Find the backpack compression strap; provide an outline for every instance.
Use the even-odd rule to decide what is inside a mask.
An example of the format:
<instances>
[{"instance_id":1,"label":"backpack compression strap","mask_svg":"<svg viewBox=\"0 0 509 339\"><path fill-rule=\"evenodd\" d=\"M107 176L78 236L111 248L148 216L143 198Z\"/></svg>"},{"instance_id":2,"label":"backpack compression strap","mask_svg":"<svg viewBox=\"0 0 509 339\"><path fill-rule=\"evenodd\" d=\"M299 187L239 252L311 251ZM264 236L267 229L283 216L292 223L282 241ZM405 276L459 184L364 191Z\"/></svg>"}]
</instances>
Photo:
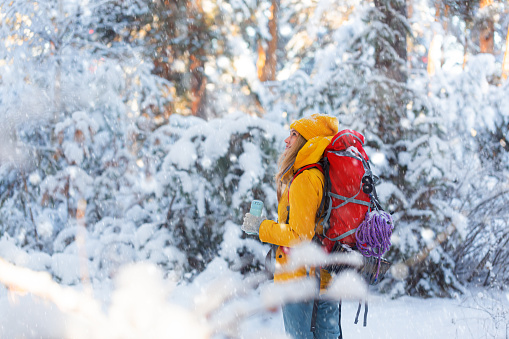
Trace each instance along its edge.
<instances>
[{"instance_id":1,"label":"backpack compression strap","mask_svg":"<svg viewBox=\"0 0 509 339\"><path fill-rule=\"evenodd\" d=\"M326 182L327 190L324 194L326 200L328 197L328 202L324 217L321 223L322 227L323 227L322 236L333 242L339 241L355 233L357 228L352 229L334 238L330 238L325 234L327 229L327 224L329 221L332 210L342 207L349 203L352 203L367 206L370 211L374 203L372 203L373 198L371 194L369 202L357 199L356 198L362 191L363 184L361 181L358 192L350 197L339 195L330 191L331 184L328 176ZM365 171L364 175L373 176L368 162L363 157L361 153L356 149L350 149L346 151L330 151L329 153L339 156L349 157L360 161L363 165ZM337 206L333 206L333 198L344 201ZM354 137L358 139L356 135L350 134ZM362 144L360 138L359 140Z\"/></svg>"}]
</instances>

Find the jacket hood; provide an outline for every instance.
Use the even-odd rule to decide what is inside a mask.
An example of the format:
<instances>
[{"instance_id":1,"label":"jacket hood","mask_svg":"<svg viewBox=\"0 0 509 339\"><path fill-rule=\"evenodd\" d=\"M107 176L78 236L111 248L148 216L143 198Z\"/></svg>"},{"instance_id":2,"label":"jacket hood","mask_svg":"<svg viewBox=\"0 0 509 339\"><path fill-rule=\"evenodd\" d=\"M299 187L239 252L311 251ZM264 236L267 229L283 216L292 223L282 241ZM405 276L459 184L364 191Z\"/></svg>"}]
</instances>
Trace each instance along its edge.
<instances>
[{"instance_id":1,"label":"jacket hood","mask_svg":"<svg viewBox=\"0 0 509 339\"><path fill-rule=\"evenodd\" d=\"M331 140L335 136L329 136L325 137L321 136L317 136L307 141L307 142L301 149L297 155L293 168L298 169L304 166L315 163L320 161L326 148L330 144Z\"/></svg>"}]
</instances>

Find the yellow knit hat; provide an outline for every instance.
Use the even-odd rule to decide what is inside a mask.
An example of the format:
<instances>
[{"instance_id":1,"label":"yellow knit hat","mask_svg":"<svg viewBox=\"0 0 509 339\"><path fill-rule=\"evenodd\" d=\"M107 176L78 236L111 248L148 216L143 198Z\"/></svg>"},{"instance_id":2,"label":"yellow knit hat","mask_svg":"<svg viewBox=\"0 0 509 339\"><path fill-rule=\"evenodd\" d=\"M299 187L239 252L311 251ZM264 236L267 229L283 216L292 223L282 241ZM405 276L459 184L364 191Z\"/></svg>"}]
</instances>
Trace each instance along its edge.
<instances>
[{"instance_id":1,"label":"yellow knit hat","mask_svg":"<svg viewBox=\"0 0 509 339\"><path fill-rule=\"evenodd\" d=\"M334 136L338 132L339 124L337 118L328 115L320 114L313 114L313 115L294 121L289 127L294 129L307 140L311 139L318 136Z\"/></svg>"}]
</instances>

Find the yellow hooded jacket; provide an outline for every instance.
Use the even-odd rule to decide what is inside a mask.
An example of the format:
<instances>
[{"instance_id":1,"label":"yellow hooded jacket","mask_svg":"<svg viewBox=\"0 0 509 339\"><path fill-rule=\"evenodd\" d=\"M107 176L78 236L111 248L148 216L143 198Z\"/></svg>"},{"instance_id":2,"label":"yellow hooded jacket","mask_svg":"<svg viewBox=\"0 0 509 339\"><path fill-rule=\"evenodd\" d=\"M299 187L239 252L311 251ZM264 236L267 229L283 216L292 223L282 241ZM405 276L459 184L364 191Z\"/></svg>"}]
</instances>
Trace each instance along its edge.
<instances>
[{"instance_id":1,"label":"yellow hooded jacket","mask_svg":"<svg viewBox=\"0 0 509 339\"><path fill-rule=\"evenodd\" d=\"M299 174L291 184L290 194L286 186L278 204L278 222L267 220L263 221L260 227L259 236L261 241L274 244L279 246L276 252L276 271L273 279L278 282L315 275L314 269L301 268L294 271L285 271L284 266L287 261L287 250L281 247L292 247L303 242L310 242L315 234L316 213L320 206L323 193L324 176L320 170L313 168ZM334 135L329 136L317 136L308 140L297 155L293 168L285 176L291 177L301 167L318 162L321 158L325 149ZM327 271L321 270L321 289L325 288L331 279ZM290 218L288 219L288 208L290 204ZM288 225L284 222L289 220Z\"/></svg>"}]
</instances>

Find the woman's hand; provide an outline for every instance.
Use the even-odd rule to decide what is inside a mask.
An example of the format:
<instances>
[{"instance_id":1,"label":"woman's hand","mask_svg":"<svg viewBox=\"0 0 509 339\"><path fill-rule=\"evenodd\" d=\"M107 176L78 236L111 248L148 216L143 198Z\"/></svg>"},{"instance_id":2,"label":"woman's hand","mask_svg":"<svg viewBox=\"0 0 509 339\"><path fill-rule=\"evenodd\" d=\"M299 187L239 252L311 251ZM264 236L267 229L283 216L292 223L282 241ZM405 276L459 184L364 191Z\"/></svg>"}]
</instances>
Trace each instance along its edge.
<instances>
[{"instance_id":1,"label":"woman's hand","mask_svg":"<svg viewBox=\"0 0 509 339\"><path fill-rule=\"evenodd\" d=\"M261 224L264 219L262 217L258 217L253 215L249 213L245 213L243 224L241 228L245 233L253 235L258 235L259 233L259 229Z\"/></svg>"}]
</instances>

